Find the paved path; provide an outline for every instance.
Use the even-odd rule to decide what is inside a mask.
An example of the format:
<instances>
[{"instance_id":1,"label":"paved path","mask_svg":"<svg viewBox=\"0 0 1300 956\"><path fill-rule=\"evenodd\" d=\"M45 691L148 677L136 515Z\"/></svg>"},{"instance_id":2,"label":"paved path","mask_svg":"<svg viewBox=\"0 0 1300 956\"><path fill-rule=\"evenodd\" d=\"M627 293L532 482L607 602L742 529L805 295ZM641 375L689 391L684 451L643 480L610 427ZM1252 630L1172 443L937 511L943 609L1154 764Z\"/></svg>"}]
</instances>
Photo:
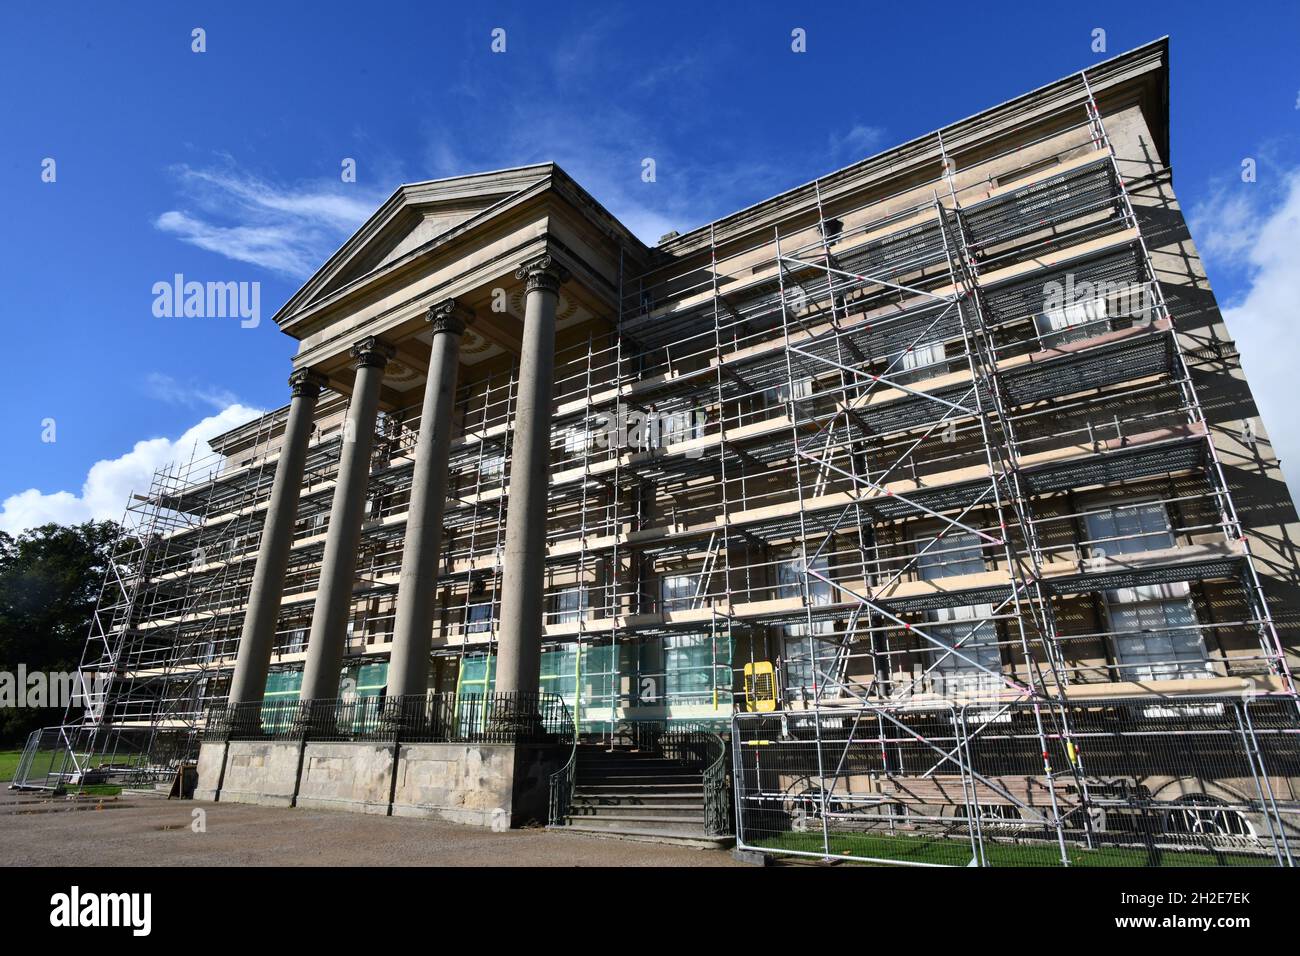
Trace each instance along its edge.
<instances>
[{"instance_id":1,"label":"paved path","mask_svg":"<svg viewBox=\"0 0 1300 956\"><path fill-rule=\"evenodd\" d=\"M738 866L728 852L631 843L532 829L501 833L443 822L328 811L255 807L241 804L169 801L160 796L127 794L103 800L103 810L91 802L41 797L0 788L0 865L160 865L255 866L259 865L610 866ZM206 833L196 833L190 828L196 808L206 812Z\"/></svg>"}]
</instances>

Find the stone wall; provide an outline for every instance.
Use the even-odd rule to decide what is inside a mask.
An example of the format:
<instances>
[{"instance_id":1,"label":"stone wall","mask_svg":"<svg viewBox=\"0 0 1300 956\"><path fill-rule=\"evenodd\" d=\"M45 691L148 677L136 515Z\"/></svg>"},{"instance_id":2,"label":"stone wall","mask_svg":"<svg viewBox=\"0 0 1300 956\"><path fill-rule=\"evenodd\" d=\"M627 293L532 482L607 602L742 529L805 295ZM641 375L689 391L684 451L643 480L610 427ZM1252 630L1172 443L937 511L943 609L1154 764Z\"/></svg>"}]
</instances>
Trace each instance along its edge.
<instances>
[{"instance_id":1,"label":"stone wall","mask_svg":"<svg viewBox=\"0 0 1300 956\"><path fill-rule=\"evenodd\" d=\"M305 747L296 806L311 809L343 809L358 812L387 814L393 769L393 745L366 743L309 743Z\"/></svg>"},{"instance_id":2,"label":"stone wall","mask_svg":"<svg viewBox=\"0 0 1300 956\"><path fill-rule=\"evenodd\" d=\"M420 817L436 817L458 823L503 829L546 820L550 776L568 757L568 748L485 744L402 744L394 757L394 744L360 743L231 741L203 743L199 759L196 799Z\"/></svg>"},{"instance_id":3,"label":"stone wall","mask_svg":"<svg viewBox=\"0 0 1300 956\"><path fill-rule=\"evenodd\" d=\"M232 741L228 743L205 743L201 749L199 763L199 782L195 792L196 799L212 799L219 787L220 798L228 801L287 807L292 805L298 772L299 748L298 743L256 741Z\"/></svg>"}]
</instances>

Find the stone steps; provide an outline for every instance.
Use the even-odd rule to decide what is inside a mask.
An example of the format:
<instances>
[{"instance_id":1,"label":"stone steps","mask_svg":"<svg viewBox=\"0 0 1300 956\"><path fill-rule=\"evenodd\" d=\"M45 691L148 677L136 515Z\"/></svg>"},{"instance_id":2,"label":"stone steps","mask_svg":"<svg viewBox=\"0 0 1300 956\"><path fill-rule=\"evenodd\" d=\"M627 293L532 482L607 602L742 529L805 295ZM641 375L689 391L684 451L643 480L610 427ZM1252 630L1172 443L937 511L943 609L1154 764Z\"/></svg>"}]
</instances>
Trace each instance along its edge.
<instances>
[{"instance_id":1,"label":"stone steps","mask_svg":"<svg viewBox=\"0 0 1300 956\"><path fill-rule=\"evenodd\" d=\"M677 805L657 803L613 804L599 804L574 802L570 816L585 819L598 818L607 819L616 818L630 813L645 818L661 818L682 820L704 822L704 806L702 802Z\"/></svg>"},{"instance_id":2,"label":"stone steps","mask_svg":"<svg viewBox=\"0 0 1300 956\"><path fill-rule=\"evenodd\" d=\"M622 829L631 824L639 825L645 824L648 829L686 829L703 831L705 820L703 812L693 814L669 816L657 816L628 810L621 813L589 815L584 814L570 815L566 818L568 822L591 826L597 826L607 829Z\"/></svg>"},{"instance_id":3,"label":"stone steps","mask_svg":"<svg viewBox=\"0 0 1300 956\"><path fill-rule=\"evenodd\" d=\"M703 778L699 768L638 751L592 748L580 748L575 765L575 787L572 805L563 825L553 826L552 830L633 841L718 849L735 844L731 836L715 837L706 833Z\"/></svg>"},{"instance_id":4,"label":"stone steps","mask_svg":"<svg viewBox=\"0 0 1300 956\"><path fill-rule=\"evenodd\" d=\"M628 794L591 794L579 793L574 796L573 806L612 807L657 807L668 808L691 807L704 807L703 794L654 793L648 795L644 793Z\"/></svg>"},{"instance_id":5,"label":"stone steps","mask_svg":"<svg viewBox=\"0 0 1300 956\"><path fill-rule=\"evenodd\" d=\"M585 823L571 824L548 828L561 832L575 833L589 836L611 838L634 842L646 842L685 846L701 849L727 849L734 845L734 836L712 837L704 834L702 829L685 829L625 827L617 829L605 828Z\"/></svg>"}]
</instances>

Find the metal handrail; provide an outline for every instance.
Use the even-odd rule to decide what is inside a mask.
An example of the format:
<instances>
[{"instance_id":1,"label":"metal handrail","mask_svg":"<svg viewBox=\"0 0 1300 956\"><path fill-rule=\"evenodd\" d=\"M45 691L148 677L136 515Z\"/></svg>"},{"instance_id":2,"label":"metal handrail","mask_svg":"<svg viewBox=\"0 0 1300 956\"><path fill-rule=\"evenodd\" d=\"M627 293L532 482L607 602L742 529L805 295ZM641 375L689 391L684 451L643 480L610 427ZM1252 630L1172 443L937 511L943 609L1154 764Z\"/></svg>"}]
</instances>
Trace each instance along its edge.
<instances>
[{"instance_id":1,"label":"metal handrail","mask_svg":"<svg viewBox=\"0 0 1300 956\"><path fill-rule=\"evenodd\" d=\"M580 737L575 731L570 755L567 762L549 778L549 803L548 822L552 825L561 825L570 812L576 783L576 759Z\"/></svg>"},{"instance_id":2,"label":"metal handrail","mask_svg":"<svg viewBox=\"0 0 1300 956\"><path fill-rule=\"evenodd\" d=\"M717 751L717 756L703 771L704 804L706 833L714 836L730 834L732 830L731 817L730 788L728 777L727 744L719 734L712 732L710 743L714 745Z\"/></svg>"}]
</instances>

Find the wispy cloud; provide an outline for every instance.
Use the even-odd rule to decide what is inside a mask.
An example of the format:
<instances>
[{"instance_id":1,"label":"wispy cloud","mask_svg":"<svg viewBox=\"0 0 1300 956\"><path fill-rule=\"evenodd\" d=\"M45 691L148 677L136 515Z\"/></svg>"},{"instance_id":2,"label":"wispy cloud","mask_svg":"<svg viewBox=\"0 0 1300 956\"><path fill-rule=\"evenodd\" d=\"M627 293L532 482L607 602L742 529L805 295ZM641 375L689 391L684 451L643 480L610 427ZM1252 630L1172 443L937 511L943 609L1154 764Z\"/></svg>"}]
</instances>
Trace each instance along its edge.
<instances>
[{"instance_id":1,"label":"wispy cloud","mask_svg":"<svg viewBox=\"0 0 1300 956\"><path fill-rule=\"evenodd\" d=\"M854 120L848 127L781 138L777 144L759 150L720 131L729 124L754 135L752 122L724 104L712 112L699 110L698 92L714 73L725 71L727 38L714 36L676 51L673 57L630 55L625 65L627 94L611 105L605 72L599 68L607 49L638 28L635 14L612 9L584 19L554 50L523 73L482 71L451 81L442 99L430 99L421 133L426 145L419 162L397 163L377 145L388 181L413 181L555 160L638 236L651 245L668 231L686 231L877 151L888 142L885 128ZM323 180L288 184L255 175L225 156L210 166L181 165L173 168L184 201L155 218L155 227L199 248L294 279L306 279L390 192ZM654 182L642 179L644 160L655 161Z\"/></svg>"},{"instance_id":2,"label":"wispy cloud","mask_svg":"<svg viewBox=\"0 0 1300 956\"><path fill-rule=\"evenodd\" d=\"M702 104L700 91L736 82L727 64L743 53L726 34L686 37L670 54L627 47L627 38L643 30L642 12L612 7L565 24L564 39L547 58L530 62L527 71L475 71L455 84L452 99L430 104L420 132L427 144L419 179L547 161L557 162L636 235L651 245L669 231L685 232L844 164L827 153L828 131L807 135L778 135L776 143L754 144L764 137L743 97ZM616 101L611 100L606 69L610 49L626 50L619 67L626 80ZM848 158L874 134L864 127L832 137ZM655 161L655 180L648 183L641 178L645 159Z\"/></svg>"},{"instance_id":3,"label":"wispy cloud","mask_svg":"<svg viewBox=\"0 0 1300 956\"><path fill-rule=\"evenodd\" d=\"M145 393L155 399L169 404L194 408L210 408L221 410L240 403L234 393L221 387L199 384L192 381L183 383L171 376L161 373L156 372L148 374L143 382Z\"/></svg>"},{"instance_id":4,"label":"wispy cloud","mask_svg":"<svg viewBox=\"0 0 1300 956\"><path fill-rule=\"evenodd\" d=\"M1235 183L1221 184L1189 214L1191 228L1214 279L1227 278L1222 285L1239 290L1225 297L1223 315L1236 342L1275 454L1282 461L1294 498L1300 490L1300 420L1293 414L1298 398L1295 383L1296 302L1300 302L1300 167L1269 177L1277 185Z\"/></svg>"},{"instance_id":5,"label":"wispy cloud","mask_svg":"<svg viewBox=\"0 0 1300 956\"><path fill-rule=\"evenodd\" d=\"M872 155L888 144L887 130L882 127L858 123L842 133L833 132L828 135L828 150L835 162L848 165Z\"/></svg>"},{"instance_id":6,"label":"wispy cloud","mask_svg":"<svg viewBox=\"0 0 1300 956\"><path fill-rule=\"evenodd\" d=\"M308 277L374 210L387 194L353 183L320 181L287 185L270 182L238 167L232 159L227 158L220 164L207 169L181 165L172 168L185 202L185 208L167 210L155 218L155 227L195 246L239 262L251 264L296 280Z\"/></svg>"},{"instance_id":7,"label":"wispy cloud","mask_svg":"<svg viewBox=\"0 0 1300 956\"><path fill-rule=\"evenodd\" d=\"M789 186L790 170L777 161L741 155L739 147L731 155L680 150L674 146L672 131L662 126L662 103L654 110L642 110L634 104L594 109L581 96L518 97L500 105L489 131L465 132L478 121L469 116L447 117L427 124L423 132L427 143L424 167L430 177L451 176L473 171L555 161L637 236L652 246L664 233L691 229ZM654 181L643 179L644 160L654 160Z\"/></svg>"}]
</instances>

